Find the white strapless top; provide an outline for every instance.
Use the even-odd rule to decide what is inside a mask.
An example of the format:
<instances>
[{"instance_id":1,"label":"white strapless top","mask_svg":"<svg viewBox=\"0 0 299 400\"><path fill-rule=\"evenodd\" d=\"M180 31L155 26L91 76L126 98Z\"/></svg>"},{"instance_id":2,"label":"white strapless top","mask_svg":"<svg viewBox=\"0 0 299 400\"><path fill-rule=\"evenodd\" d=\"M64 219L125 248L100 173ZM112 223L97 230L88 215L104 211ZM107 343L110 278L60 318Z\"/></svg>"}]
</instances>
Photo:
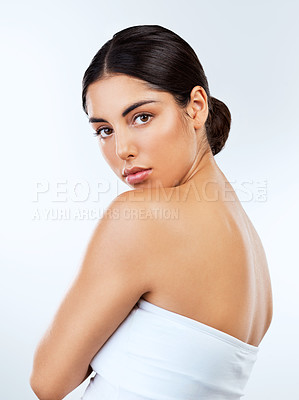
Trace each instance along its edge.
<instances>
[{"instance_id":1,"label":"white strapless top","mask_svg":"<svg viewBox=\"0 0 299 400\"><path fill-rule=\"evenodd\" d=\"M96 374L91 380L80 400L202 400L238 400L245 394L244 390L257 357L259 347L248 344L228 334L190 318L165 309L155 305L141 298L127 317L105 343L91 361L91 365Z\"/></svg>"}]
</instances>

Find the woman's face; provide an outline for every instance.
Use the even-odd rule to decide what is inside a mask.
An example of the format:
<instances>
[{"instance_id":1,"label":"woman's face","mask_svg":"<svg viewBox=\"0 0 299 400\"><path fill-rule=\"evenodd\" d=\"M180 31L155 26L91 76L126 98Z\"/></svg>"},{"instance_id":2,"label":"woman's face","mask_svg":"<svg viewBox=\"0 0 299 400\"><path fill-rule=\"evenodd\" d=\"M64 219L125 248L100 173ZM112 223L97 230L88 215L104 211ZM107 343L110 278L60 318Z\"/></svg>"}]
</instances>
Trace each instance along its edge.
<instances>
[{"instance_id":1,"label":"woman's face","mask_svg":"<svg viewBox=\"0 0 299 400\"><path fill-rule=\"evenodd\" d=\"M98 138L101 151L105 159L118 177L132 188L161 187L171 187L178 186L194 165L198 149L198 145L195 132L184 124L182 115L183 111L176 103L172 95L167 92L163 92L152 89L147 86L145 81L126 75L115 75L93 83L88 88L86 98L86 106L90 122L94 130L98 132ZM123 177L124 169L134 167L151 169L149 172L133 176ZM148 102L136 107L137 103Z\"/></svg>"}]
</instances>

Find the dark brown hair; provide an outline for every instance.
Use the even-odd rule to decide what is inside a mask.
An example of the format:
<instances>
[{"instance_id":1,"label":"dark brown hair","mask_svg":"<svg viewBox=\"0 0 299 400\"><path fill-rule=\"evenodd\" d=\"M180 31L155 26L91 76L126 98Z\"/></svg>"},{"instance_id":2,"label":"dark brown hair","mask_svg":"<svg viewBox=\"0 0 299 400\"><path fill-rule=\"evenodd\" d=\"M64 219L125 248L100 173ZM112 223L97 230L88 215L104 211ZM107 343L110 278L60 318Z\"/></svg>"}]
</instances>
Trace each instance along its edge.
<instances>
[{"instance_id":1,"label":"dark brown hair","mask_svg":"<svg viewBox=\"0 0 299 400\"><path fill-rule=\"evenodd\" d=\"M190 45L183 39L175 33L168 29L158 25L139 25L127 28L118 32L100 48L93 58L83 77L82 88L82 103L84 111L87 115L86 102L86 94L89 85L108 75L119 74L124 74L135 77L147 82L151 88L171 93L179 106L185 108L190 99L190 93L194 86L200 85L207 93L209 113L205 124L208 142L213 155L219 153L224 146L229 134L231 122L231 115L227 106L221 101L211 96L206 75L196 54Z\"/></svg>"}]
</instances>

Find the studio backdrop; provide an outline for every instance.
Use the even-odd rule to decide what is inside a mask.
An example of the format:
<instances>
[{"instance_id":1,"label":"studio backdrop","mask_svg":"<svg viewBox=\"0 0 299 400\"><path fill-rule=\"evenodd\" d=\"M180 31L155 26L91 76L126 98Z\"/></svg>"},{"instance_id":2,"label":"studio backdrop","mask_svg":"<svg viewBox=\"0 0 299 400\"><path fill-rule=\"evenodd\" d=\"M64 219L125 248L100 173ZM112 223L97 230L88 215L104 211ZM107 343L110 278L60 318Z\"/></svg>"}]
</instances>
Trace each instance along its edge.
<instances>
[{"instance_id":1,"label":"studio backdrop","mask_svg":"<svg viewBox=\"0 0 299 400\"><path fill-rule=\"evenodd\" d=\"M298 237L298 156L299 140L298 129L299 53L298 2L294 1L191 1L102 1L12 0L1 4L0 20L1 24L1 144L0 148L1 178L0 262L1 266L1 379L0 398L7 400L32 400L36 398L29 384L34 350L78 270L93 230L110 201L128 188L111 171L102 156L81 104L81 87L83 74L95 53L116 32L132 25L157 24L173 30L188 42L196 52L208 78L211 95L225 102L232 113L231 130L224 149L214 158L232 185L261 238L267 256L272 283L274 308L272 323L262 343L258 359L246 389L246 400L270 400L293 399L298 395L297 381L298 337ZM88 379L66 397L70 400L78 400L88 384Z\"/></svg>"}]
</instances>

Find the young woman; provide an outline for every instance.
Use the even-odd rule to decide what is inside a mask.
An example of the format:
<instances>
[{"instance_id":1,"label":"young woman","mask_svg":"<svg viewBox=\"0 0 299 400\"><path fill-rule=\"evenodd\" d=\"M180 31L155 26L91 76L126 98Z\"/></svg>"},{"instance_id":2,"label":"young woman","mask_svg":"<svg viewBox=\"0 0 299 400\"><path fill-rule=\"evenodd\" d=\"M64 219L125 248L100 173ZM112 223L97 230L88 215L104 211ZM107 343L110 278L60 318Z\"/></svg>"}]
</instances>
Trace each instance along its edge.
<instances>
[{"instance_id":1,"label":"young woman","mask_svg":"<svg viewBox=\"0 0 299 400\"><path fill-rule=\"evenodd\" d=\"M60 400L78 386L95 370L96 375L92 377L82 399L86 400L107 399L206 399L240 399L257 357L260 344L271 323L272 315L272 291L266 257L260 238L229 182L216 163L214 156L221 151L228 137L231 120L230 112L224 103L210 95L207 79L194 50L176 33L157 25L142 25L127 28L115 34L95 55L83 78L83 107L96 134L101 153L116 175L132 189L116 197L107 208L92 237L79 272L36 351L30 384L40 400Z\"/></svg>"}]
</instances>

